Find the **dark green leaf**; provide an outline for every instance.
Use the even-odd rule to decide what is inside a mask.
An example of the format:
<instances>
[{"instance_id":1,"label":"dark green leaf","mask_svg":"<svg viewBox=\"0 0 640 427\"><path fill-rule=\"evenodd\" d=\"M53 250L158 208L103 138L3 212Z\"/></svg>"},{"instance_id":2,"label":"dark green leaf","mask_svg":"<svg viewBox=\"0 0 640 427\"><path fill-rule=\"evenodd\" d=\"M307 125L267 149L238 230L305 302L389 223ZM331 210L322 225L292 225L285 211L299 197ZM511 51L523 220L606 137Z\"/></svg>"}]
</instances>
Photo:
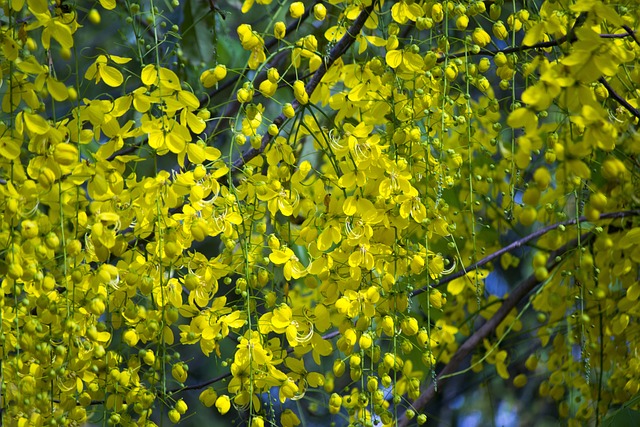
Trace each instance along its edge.
<instances>
[{"instance_id":1,"label":"dark green leaf","mask_svg":"<svg viewBox=\"0 0 640 427\"><path fill-rule=\"evenodd\" d=\"M626 407L623 407L614 413L603 420L602 427L617 427L636 426L640 425L640 412Z\"/></svg>"},{"instance_id":2,"label":"dark green leaf","mask_svg":"<svg viewBox=\"0 0 640 427\"><path fill-rule=\"evenodd\" d=\"M211 63L215 58L217 43L217 38L215 30L215 21L219 15L213 13L210 8L208 2L204 0L186 0L183 19L181 26L182 38L181 46L186 57L191 60Z\"/></svg>"}]
</instances>

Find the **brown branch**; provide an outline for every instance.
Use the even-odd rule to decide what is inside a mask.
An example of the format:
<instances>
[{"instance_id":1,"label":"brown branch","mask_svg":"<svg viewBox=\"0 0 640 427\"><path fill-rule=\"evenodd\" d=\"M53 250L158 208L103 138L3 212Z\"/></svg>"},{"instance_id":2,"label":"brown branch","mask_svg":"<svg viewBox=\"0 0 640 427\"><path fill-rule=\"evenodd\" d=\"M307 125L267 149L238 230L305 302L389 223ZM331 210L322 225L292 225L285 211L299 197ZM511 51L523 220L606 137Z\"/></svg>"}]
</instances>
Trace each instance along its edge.
<instances>
[{"instance_id":1,"label":"brown branch","mask_svg":"<svg viewBox=\"0 0 640 427\"><path fill-rule=\"evenodd\" d=\"M310 97L328 70L338 58L342 56L353 43L356 37L360 32L366 21L376 5L378 3L373 1L371 5L363 9L351 26L347 30L345 34L332 48L328 56L312 77L305 87L306 92ZM265 133L262 139L261 146L257 149L253 148L244 153L240 158L233 162L232 170L239 169L254 158L263 152L266 147L275 137ZM279 128L284 122L286 117L282 113L272 121ZM294 109L298 109L301 105L295 100L292 104Z\"/></svg>"},{"instance_id":2,"label":"brown branch","mask_svg":"<svg viewBox=\"0 0 640 427\"><path fill-rule=\"evenodd\" d=\"M640 120L640 111L632 106L629 102L618 94L604 77L600 77L598 80L608 91L611 98L627 110L633 116Z\"/></svg>"},{"instance_id":3,"label":"brown branch","mask_svg":"<svg viewBox=\"0 0 640 427\"><path fill-rule=\"evenodd\" d=\"M467 274L467 273L476 269L498 258L504 254L525 245L529 242L536 239L553 230L565 226L573 225L579 222L588 222L587 218L583 216L576 219L574 218L569 220L549 225L538 230L522 238L517 240L495 252L487 256L479 261L443 278L434 285L428 285L413 291L411 295L413 297L426 292L430 287L435 288L439 287ZM600 220L621 218L633 216L640 216L640 210L631 210L629 211L624 211L604 213L600 215Z\"/></svg>"},{"instance_id":4,"label":"brown branch","mask_svg":"<svg viewBox=\"0 0 640 427\"><path fill-rule=\"evenodd\" d=\"M412 404L412 409L418 411L425 407L429 401L434 398L436 391L435 386L444 382L450 374L454 373L460 363L488 336L495 330L513 308L541 282L535 278L534 274L526 279L507 296L500 307L493 316L461 344L448 363L439 373L436 378L430 385ZM564 225L571 225L587 220L583 217L566 221L548 226L498 251L466 269L467 272L479 265L485 264L491 260L504 253L506 248L513 249L531 240L530 236L538 236ZM580 240L576 239L566 244L550 254L546 267L550 270L556 267L563 260L555 258L577 247L579 241L583 243L594 237L594 229L582 235ZM616 219L640 215L640 210L631 210L602 214L599 219ZM398 426L406 426L409 421L404 414L398 421ZM436 285L440 285L454 279L447 278ZM425 288L419 291L424 292Z\"/></svg>"},{"instance_id":5,"label":"brown branch","mask_svg":"<svg viewBox=\"0 0 640 427\"><path fill-rule=\"evenodd\" d=\"M521 45L495 50L482 49L476 53L470 51L464 52L459 52L442 56L437 59L438 63L448 60L470 56L477 56L481 55L486 56L494 56L500 53L508 54L513 53L522 52L535 49L541 49L558 46L566 42L573 42L577 40L577 37L572 33L569 35L563 36L557 39L544 42L540 42L533 45ZM630 30L626 33L614 34L604 33L598 35L604 39L610 39L625 38L630 36L635 39L636 31Z\"/></svg>"},{"instance_id":6,"label":"brown branch","mask_svg":"<svg viewBox=\"0 0 640 427\"><path fill-rule=\"evenodd\" d=\"M474 349L487 337L494 332L500 323L506 318L510 311L534 289L540 282L532 274L511 292L505 299L500 307L493 316L462 343L446 365L439 373L429 386L412 404L412 409L416 411L420 411L435 397L436 391L436 384L441 385L445 382L449 375L453 374L457 368ZM550 254L549 260L546 267L550 270L557 266L562 260L556 261L556 257L577 246L578 239L572 241ZM398 419L397 427L404 427L408 425L409 421L405 413ZM584 242L593 237L593 232L589 232L582 235L580 241Z\"/></svg>"}]
</instances>

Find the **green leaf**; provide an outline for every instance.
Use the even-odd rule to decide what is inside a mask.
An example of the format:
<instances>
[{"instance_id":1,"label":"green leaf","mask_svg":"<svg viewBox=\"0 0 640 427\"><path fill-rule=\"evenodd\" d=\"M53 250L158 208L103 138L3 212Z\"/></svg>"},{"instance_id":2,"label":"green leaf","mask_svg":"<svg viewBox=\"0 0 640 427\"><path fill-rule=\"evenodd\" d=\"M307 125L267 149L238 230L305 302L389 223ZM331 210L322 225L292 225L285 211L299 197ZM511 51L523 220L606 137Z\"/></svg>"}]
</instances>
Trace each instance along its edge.
<instances>
[{"instance_id":1,"label":"green leaf","mask_svg":"<svg viewBox=\"0 0 640 427\"><path fill-rule=\"evenodd\" d=\"M215 14L211 12L207 1L201 0L186 0L184 7L184 17L181 25L182 43L181 43L184 54L190 59L200 62L210 63L216 55L217 43L217 36L215 30L216 21ZM206 14L202 13L206 10Z\"/></svg>"},{"instance_id":2,"label":"green leaf","mask_svg":"<svg viewBox=\"0 0 640 427\"><path fill-rule=\"evenodd\" d=\"M618 427L627 426L640 425L640 412L627 407L623 407L611 415L604 419L602 423L602 427Z\"/></svg>"}]
</instances>

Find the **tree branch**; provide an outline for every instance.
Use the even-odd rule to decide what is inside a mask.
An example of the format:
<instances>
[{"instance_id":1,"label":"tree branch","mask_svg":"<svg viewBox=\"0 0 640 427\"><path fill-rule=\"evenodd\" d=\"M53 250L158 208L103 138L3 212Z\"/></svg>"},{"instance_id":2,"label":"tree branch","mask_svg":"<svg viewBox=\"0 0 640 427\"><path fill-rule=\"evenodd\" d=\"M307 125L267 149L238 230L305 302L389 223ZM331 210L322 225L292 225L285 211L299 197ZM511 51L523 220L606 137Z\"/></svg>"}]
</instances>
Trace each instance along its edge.
<instances>
[{"instance_id":1,"label":"tree branch","mask_svg":"<svg viewBox=\"0 0 640 427\"><path fill-rule=\"evenodd\" d=\"M482 49L476 53L468 51L466 52L459 52L439 57L436 62L440 63L451 59L462 58L469 56L477 56L481 55L486 56L494 56L500 53L508 54L513 53L522 52L535 49L541 49L558 46L566 42L573 42L577 40L577 38L572 32L570 34L557 39L544 42L540 42L533 45L521 45L495 50ZM631 37L636 38L636 32L630 29L626 33L614 34L604 33L598 35L602 38L607 39L613 39Z\"/></svg>"},{"instance_id":2,"label":"tree branch","mask_svg":"<svg viewBox=\"0 0 640 427\"><path fill-rule=\"evenodd\" d=\"M310 97L328 70L338 58L340 58L353 43L356 37L360 32L366 21L376 5L378 3L373 1L371 5L362 10L354 22L347 30L345 34L332 48L328 56L312 77L305 87L306 92ZM262 139L261 146L257 149L253 148L244 153L240 158L233 162L232 170L239 169L254 158L263 152L266 147L275 137L265 133ZM279 128L284 122L286 117L282 113L272 121ZM298 109L301 105L295 100L292 104L294 109Z\"/></svg>"},{"instance_id":3,"label":"tree branch","mask_svg":"<svg viewBox=\"0 0 640 427\"><path fill-rule=\"evenodd\" d=\"M454 373L460 363L488 336L493 333L499 324L506 318L510 311L536 287L540 283L533 274L526 279L507 296L500 307L493 316L470 336L459 347L450 360L428 387L412 404L412 410L419 411L424 407L435 397L436 389L436 384L441 385L447 378L447 376ZM546 267L550 270L557 266L562 260L556 261L556 257L577 246L579 240L575 239L557 250L551 253ZM397 427L404 427L408 425L409 421L405 413L398 419ZM593 231L581 235L580 241L584 242L593 237Z\"/></svg>"},{"instance_id":4,"label":"tree branch","mask_svg":"<svg viewBox=\"0 0 640 427\"><path fill-rule=\"evenodd\" d=\"M574 218L569 220L549 225L538 230L522 238L517 240L495 252L487 256L479 261L443 278L434 285L428 285L413 291L411 298L427 291L430 287L435 288L439 287L467 274L468 272L476 269L498 258L504 254L525 245L529 242L536 239L549 232L563 226L573 225L579 222L588 222L587 217L583 216L576 219ZM631 210L629 211L623 211L606 213L600 214L600 220L621 218L633 216L640 216L640 210Z\"/></svg>"},{"instance_id":5,"label":"tree branch","mask_svg":"<svg viewBox=\"0 0 640 427\"><path fill-rule=\"evenodd\" d=\"M605 87L609 93L610 97L623 107L630 113L640 121L640 111L632 106L629 102L618 94L604 77L601 77L597 80Z\"/></svg>"},{"instance_id":6,"label":"tree branch","mask_svg":"<svg viewBox=\"0 0 640 427\"><path fill-rule=\"evenodd\" d=\"M622 28L626 31L629 36L631 36L636 43L636 44L640 45L640 41L637 37L636 35L636 31L632 30L628 25L623 25Z\"/></svg>"},{"instance_id":7,"label":"tree branch","mask_svg":"<svg viewBox=\"0 0 640 427\"><path fill-rule=\"evenodd\" d=\"M490 335L516 305L540 283L535 277L535 275L531 275L510 293L493 316L469 337L460 346L447 364L440 372L436 378L417 400L413 402L412 409L419 411L436 395L435 384L441 384L450 375L475 347L479 345L486 337ZM508 251L521 246L529 241L563 225L570 225L586 221L585 216L544 227L528 236L513 243L467 268L462 272L471 270L478 266L483 265ZM556 267L562 260L555 261L557 257L578 246L578 239L575 239L550 254L546 268L550 270ZM600 219L616 219L640 215L640 210L631 210L601 214ZM580 239L582 243L594 236L593 230L582 235ZM458 272L454 278L448 277L442 280L435 286L439 286L463 275ZM403 427L407 425L409 421L403 413L397 425ZM426 288L422 288L413 294L425 292Z\"/></svg>"}]
</instances>

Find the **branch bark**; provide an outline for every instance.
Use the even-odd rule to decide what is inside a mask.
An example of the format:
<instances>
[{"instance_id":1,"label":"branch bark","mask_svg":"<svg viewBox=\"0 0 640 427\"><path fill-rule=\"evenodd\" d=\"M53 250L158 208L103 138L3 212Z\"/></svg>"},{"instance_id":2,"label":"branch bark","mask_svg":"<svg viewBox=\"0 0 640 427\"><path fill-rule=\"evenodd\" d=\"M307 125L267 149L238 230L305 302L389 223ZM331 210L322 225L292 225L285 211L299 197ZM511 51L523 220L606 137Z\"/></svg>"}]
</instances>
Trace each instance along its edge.
<instances>
[{"instance_id":1,"label":"branch bark","mask_svg":"<svg viewBox=\"0 0 640 427\"><path fill-rule=\"evenodd\" d=\"M569 220L549 225L538 230L522 238L517 240L512 243L489 255L475 263L443 278L435 284L425 286L414 291L411 296L414 297L427 291L430 287L437 288L467 274L468 272L476 269L498 258L507 252L525 245L529 242L538 238L550 231L557 229L563 226L567 226L574 225L579 222L588 222L587 217L583 216L576 219L574 218ZM613 219L635 216L640 216L640 210L631 210L629 211L622 211L605 213L600 215L600 220Z\"/></svg>"},{"instance_id":2,"label":"branch bark","mask_svg":"<svg viewBox=\"0 0 640 427\"><path fill-rule=\"evenodd\" d=\"M412 403L412 409L419 411L427 405L435 396L436 391L435 384L441 385L457 368L463 361L485 338L491 334L506 317L510 311L528 295L540 282L532 274L510 293L493 316L470 336L459 347L445 367L440 371L436 378L422 394ZM571 225L587 220L581 217L546 227L521 239L465 269L467 271L484 264L508 251L521 246L525 243L563 225ZM568 251L577 247L579 241L575 239L550 254L546 267L550 271L558 265L562 260L556 261L556 257L560 256ZM640 210L614 212L601 215L600 219L614 219L640 215ZM582 234L580 240L581 244L594 237L594 230ZM404 413L396 426L401 427L407 426L409 422ZM439 282L437 286L452 280L452 278L447 278ZM462 274L457 274L458 278ZM419 291L424 292L424 288Z\"/></svg>"},{"instance_id":3,"label":"branch bark","mask_svg":"<svg viewBox=\"0 0 640 427\"><path fill-rule=\"evenodd\" d=\"M445 367L439 373L436 378L422 394L412 403L412 410L419 411L423 408L435 397L436 389L435 385L441 386L446 380L449 374L453 374L458 367L473 350L487 337L494 332L498 325L506 318L510 311L532 291L540 283L532 274L511 292L493 316L470 336L459 347ZM577 239L568 243L551 254L547 263L547 269L550 270L557 266L561 261L555 261L556 257L577 246ZM406 427L410 421L404 413L398 420L397 427ZM592 231L581 235L581 242L585 242L594 236Z\"/></svg>"}]
</instances>

